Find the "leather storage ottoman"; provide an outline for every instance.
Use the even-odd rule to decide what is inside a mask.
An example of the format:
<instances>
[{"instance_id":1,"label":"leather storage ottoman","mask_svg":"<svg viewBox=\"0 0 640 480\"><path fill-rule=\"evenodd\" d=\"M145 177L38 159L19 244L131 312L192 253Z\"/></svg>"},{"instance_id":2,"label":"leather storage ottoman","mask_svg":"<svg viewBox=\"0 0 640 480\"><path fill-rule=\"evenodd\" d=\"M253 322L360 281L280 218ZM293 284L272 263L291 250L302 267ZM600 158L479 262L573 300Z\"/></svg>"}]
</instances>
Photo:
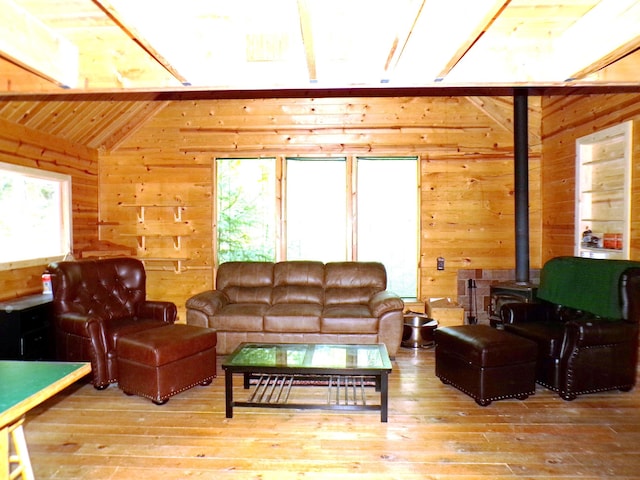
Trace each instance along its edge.
<instances>
[{"instance_id":1,"label":"leather storage ottoman","mask_svg":"<svg viewBox=\"0 0 640 480\"><path fill-rule=\"evenodd\" d=\"M182 324L172 324L119 337L116 346L119 388L127 394L147 397L157 404L164 404L169 397L199 384L208 385L216 375L216 352L217 334L213 329Z\"/></svg>"},{"instance_id":2,"label":"leather storage ottoman","mask_svg":"<svg viewBox=\"0 0 640 480\"><path fill-rule=\"evenodd\" d=\"M443 383L452 385L473 398L481 406L488 406L492 401L514 397L523 400L535 392L535 371L537 352L537 346L535 342L504 331L495 329L487 325L462 325L440 328L435 331L436 353L436 362L435 373Z\"/></svg>"}]
</instances>

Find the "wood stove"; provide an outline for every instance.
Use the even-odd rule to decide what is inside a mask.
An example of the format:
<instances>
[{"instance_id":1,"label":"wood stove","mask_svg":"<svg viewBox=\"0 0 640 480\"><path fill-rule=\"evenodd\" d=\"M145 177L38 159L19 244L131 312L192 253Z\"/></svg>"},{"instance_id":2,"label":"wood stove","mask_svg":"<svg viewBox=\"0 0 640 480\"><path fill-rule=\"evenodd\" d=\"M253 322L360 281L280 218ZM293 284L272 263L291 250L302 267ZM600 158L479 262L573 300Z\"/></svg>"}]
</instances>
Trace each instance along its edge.
<instances>
[{"instance_id":1,"label":"wood stove","mask_svg":"<svg viewBox=\"0 0 640 480\"><path fill-rule=\"evenodd\" d=\"M503 323L500 317L500 310L503 305L510 303L530 303L535 302L538 286L529 282L503 282L490 286L490 294L489 319L490 325L496 328L503 328Z\"/></svg>"}]
</instances>

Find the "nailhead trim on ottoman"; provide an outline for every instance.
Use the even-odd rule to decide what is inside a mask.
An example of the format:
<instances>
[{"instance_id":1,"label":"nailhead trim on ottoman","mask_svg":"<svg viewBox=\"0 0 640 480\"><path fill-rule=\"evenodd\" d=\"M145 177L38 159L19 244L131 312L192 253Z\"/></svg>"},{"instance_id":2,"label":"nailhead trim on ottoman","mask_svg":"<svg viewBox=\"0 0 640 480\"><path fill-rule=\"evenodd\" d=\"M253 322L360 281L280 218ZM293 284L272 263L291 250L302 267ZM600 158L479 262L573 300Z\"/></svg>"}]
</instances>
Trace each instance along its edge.
<instances>
[{"instance_id":1,"label":"nailhead trim on ottoman","mask_svg":"<svg viewBox=\"0 0 640 480\"><path fill-rule=\"evenodd\" d=\"M216 352L217 334L213 329L183 324L173 324L131 334L118 338L116 346L119 388L124 392L150 398L154 403L163 404L172 396L199 384L208 385L216 375Z\"/></svg>"},{"instance_id":2,"label":"nailhead trim on ottoman","mask_svg":"<svg viewBox=\"0 0 640 480\"><path fill-rule=\"evenodd\" d=\"M537 353L537 344L528 339L485 325L462 325L442 328L435 330L436 354L435 374L443 383L451 385L473 398L481 406L488 406L492 401L514 397L523 400L535 392L535 369Z\"/></svg>"}]
</instances>

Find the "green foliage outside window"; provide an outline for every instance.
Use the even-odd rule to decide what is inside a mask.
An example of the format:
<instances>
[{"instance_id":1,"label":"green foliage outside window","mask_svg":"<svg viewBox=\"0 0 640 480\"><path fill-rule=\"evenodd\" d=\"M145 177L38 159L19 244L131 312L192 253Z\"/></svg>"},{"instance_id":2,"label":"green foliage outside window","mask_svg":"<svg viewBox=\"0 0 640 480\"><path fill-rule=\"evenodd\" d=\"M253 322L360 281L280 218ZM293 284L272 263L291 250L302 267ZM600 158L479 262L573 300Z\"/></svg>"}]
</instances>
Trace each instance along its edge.
<instances>
[{"instance_id":1,"label":"green foliage outside window","mask_svg":"<svg viewBox=\"0 0 640 480\"><path fill-rule=\"evenodd\" d=\"M217 164L218 191L217 206L218 233L217 244L218 262L239 261L275 261L275 215L273 203L274 191L274 159L218 159Z\"/></svg>"}]
</instances>

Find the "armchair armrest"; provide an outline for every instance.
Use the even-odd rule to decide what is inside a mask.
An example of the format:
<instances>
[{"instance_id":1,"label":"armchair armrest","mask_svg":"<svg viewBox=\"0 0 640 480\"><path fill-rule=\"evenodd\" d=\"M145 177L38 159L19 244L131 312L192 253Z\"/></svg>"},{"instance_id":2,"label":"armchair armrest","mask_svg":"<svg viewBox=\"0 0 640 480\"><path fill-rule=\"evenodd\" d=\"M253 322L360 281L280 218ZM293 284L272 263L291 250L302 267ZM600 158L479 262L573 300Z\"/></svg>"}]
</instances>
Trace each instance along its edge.
<instances>
[{"instance_id":1,"label":"armchair armrest","mask_svg":"<svg viewBox=\"0 0 640 480\"><path fill-rule=\"evenodd\" d=\"M188 299L186 303L186 308L200 311L208 317L214 315L229 303L229 298L222 291L214 290L209 290L195 295Z\"/></svg>"},{"instance_id":2,"label":"armchair armrest","mask_svg":"<svg viewBox=\"0 0 640 480\"><path fill-rule=\"evenodd\" d=\"M402 311L404 308L404 303L398 295L392 292L386 290L377 293L370 299L369 304L370 310L374 316L379 317L388 312L398 310Z\"/></svg>"},{"instance_id":3,"label":"armchair armrest","mask_svg":"<svg viewBox=\"0 0 640 480\"><path fill-rule=\"evenodd\" d=\"M146 319L160 320L166 323L174 323L177 317L177 307L173 302L163 301L144 301L137 305L136 313L138 317Z\"/></svg>"},{"instance_id":4,"label":"armchair armrest","mask_svg":"<svg viewBox=\"0 0 640 480\"><path fill-rule=\"evenodd\" d=\"M68 312L62 314L57 317L56 321L57 328L69 334L70 334L82 337L90 338L93 332L101 330L101 320L95 317L77 313Z\"/></svg>"},{"instance_id":5,"label":"armchair armrest","mask_svg":"<svg viewBox=\"0 0 640 480\"><path fill-rule=\"evenodd\" d=\"M550 319L551 317L552 310L549 304L543 303L521 303L509 303L505 304L501 307L500 314L501 319L504 324L510 324L531 322L546 321Z\"/></svg>"},{"instance_id":6,"label":"armchair armrest","mask_svg":"<svg viewBox=\"0 0 640 480\"><path fill-rule=\"evenodd\" d=\"M589 321L570 321L565 324L567 345L578 347L609 345L631 342L637 338L638 334L638 324L632 322L622 321L610 321L598 319L594 319Z\"/></svg>"}]
</instances>

